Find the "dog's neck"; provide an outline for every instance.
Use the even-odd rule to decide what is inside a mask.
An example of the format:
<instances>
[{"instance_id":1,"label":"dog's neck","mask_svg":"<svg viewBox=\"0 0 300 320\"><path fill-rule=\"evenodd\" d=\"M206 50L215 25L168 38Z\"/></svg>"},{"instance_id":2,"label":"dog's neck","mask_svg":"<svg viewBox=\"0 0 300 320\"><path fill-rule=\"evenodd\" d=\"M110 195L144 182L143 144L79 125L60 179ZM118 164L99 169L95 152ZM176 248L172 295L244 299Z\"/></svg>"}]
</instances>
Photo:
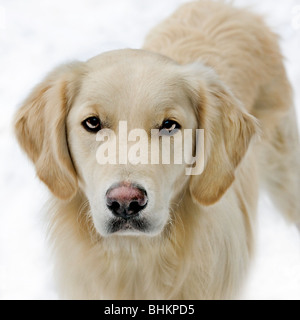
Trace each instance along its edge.
<instances>
[{"instance_id":1,"label":"dog's neck","mask_svg":"<svg viewBox=\"0 0 300 320\"><path fill-rule=\"evenodd\" d=\"M85 282L94 277L102 279L103 285L107 290L101 289L101 292L108 292L120 287L120 282L124 282L124 290L130 293L131 299L138 292L145 289L137 289L133 287L138 284L146 289L148 285L146 278L150 269L154 279L157 274L157 281L164 281L157 286L166 295L166 290L170 298L179 297L176 292L184 280L184 274L188 274L190 270L189 259L185 259L185 255L190 255L193 250L190 239L196 231L199 218L194 216L196 211L191 207L195 206L188 195L178 205L176 210L172 210L170 221L163 232L156 237L142 236L138 237L126 236L114 236L103 238L97 234L90 217L88 203L82 194L78 194L71 202L64 202L56 200L52 201L51 218L53 227L50 231L50 237L60 246L54 246L54 253L57 263L56 268L65 282L70 276L64 266L67 258L73 269L77 267L77 275L71 275L77 278L86 277ZM93 270L85 271L91 258L98 261ZM183 215L179 212L185 207L191 208ZM175 284L176 274L180 274L181 278ZM187 223L187 219L194 219L193 223ZM132 281L127 281L129 276L133 277ZM122 291L119 298L124 297ZM129 284L136 284L129 288ZM189 225L189 231L185 227ZM143 269L147 264L147 270ZM110 279L109 283L104 279ZM166 276L161 277L162 273Z\"/></svg>"}]
</instances>

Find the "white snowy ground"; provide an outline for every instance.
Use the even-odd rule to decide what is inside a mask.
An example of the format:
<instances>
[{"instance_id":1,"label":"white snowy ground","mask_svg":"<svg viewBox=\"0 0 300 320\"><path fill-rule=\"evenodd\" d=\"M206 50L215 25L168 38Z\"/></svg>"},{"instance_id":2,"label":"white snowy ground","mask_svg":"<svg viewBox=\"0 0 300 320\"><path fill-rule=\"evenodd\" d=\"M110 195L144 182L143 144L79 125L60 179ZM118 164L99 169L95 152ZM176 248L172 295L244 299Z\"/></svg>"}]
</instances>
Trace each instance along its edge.
<instances>
[{"instance_id":1,"label":"white snowy ground","mask_svg":"<svg viewBox=\"0 0 300 320\"><path fill-rule=\"evenodd\" d=\"M128 47L135 48L141 47L144 37L148 30L184 2L183 0L42 0L0 0L0 165L0 299L57 299L51 271L51 265L45 240L45 227L43 219L42 205L47 196L46 188L37 180L32 166L21 152L12 136L12 117L17 107L29 91L47 72L60 63L76 59L85 60L103 51ZM300 237L295 227L287 224L268 200L263 197L260 202L259 211L256 258L244 292L244 299L300 299ZM286 60L287 69L294 88L299 121L300 95L300 0L235 0L237 6L253 5L253 10L265 14L268 22L282 37L281 43Z\"/></svg>"}]
</instances>

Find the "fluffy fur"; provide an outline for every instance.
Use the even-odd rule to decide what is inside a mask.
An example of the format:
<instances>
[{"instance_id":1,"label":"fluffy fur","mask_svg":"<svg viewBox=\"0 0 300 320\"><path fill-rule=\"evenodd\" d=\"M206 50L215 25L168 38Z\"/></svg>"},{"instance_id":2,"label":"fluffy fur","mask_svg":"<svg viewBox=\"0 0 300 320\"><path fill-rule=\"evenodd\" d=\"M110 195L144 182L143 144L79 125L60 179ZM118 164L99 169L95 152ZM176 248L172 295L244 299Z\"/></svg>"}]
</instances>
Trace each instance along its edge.
<instances>
[{"instance_id":1,"label":"fluffy fur","mask_svg":"<svg viewBox=\"0 0 300 320\"><path fill-rule=\"evenodd\" d=\"M228 299L237 298L247 271L253 250L253 235L259 187L263 183L281 211L289 221L299 223L299 143L290 86L284 68L276 36L265 25L261 18L245 10L234 8L230 5L208 1L200 1L186 4L149 33L142 50L124 50L102 54L86 62L77 62L57 68L40 84L35 88L16 115L16 135L21 145L35 165L39 177L49 188L54 195L49 208L50 233L56 266L56 276L62 298L83 299ZM95 151L99 144L80 125L84 117L95 113L112 129L119 120L127 120L130 127L144 128L147 132L166 117L174 117L182 123L183 128L203 128L205 132L205 169L202 175L189 177L184 175L184 168L172 165L100 166L96 163ZM145 214L155 229L150 235L106 235L104 226L109 216L100 199L111 184L123 180L142 183L148 187L149 207Z\"/></svg>"}]
</instances>

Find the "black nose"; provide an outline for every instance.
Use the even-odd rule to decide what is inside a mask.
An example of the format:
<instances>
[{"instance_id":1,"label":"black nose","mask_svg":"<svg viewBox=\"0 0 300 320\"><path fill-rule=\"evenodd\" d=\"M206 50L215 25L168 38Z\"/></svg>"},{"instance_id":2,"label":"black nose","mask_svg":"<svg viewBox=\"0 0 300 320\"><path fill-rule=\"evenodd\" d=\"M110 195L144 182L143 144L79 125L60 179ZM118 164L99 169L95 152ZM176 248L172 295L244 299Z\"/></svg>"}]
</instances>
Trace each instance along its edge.
<instances>
[{"instance_id":1,"label":"black nose","mask_svg":"<svg viewBox=\"0 0 300 320\"><path fill-rule=\"evenodd\" d=\"M148 201L147 194L145 190L128 183L123 183L109 189L106 195L106 204L110 211L117 217L121 217L127 220L131 218L136 217L142 209L146 208Z\"/></svg>"}]
</instances>

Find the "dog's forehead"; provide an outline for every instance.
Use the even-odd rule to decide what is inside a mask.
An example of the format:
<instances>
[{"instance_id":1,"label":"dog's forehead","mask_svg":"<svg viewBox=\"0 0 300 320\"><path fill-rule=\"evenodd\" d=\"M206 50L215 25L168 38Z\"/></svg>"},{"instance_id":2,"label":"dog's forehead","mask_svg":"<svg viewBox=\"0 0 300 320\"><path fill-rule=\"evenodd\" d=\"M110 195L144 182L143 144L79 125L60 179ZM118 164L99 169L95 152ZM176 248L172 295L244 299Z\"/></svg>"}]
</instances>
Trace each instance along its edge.
<instances>
[{"instance_id":1,"label":"dog's forehead","mask_svg":"<svg viewBox=\"0 0 300 320\"><path fill-rule=\"evenodd\" d=\"M97 67L97 66L101 68L120 63L126 66L126 62L129 63L134 63L134 64L138 62L147 63L155 62L157 64L161 63L162 64L177 65L177 63L171 59L167 57L160 54L144 50L138 49L124 49L120 50L109 51L101 54L94 57L87 61L87 65L92 68Z\"/></svg>"},{"instance_id":2,"label":"dog's forehead","mask_svg":"<svg viewBox=\"0 0 300 320\"><path fill-rule=\"evenodd\" d=\"M107 109L112 109L116 112L121 111L125 114L130 107L132 113L137 108L143 107L143 110L151 109L153 112L153 107L164 105L185 104L186 95L184 93L184 81L181 76L180 71L180 66L171 60L160 55L140 50L120 50L102 54L92 59L87 62L87 72L82 82L80 93L80 99L83 104L87 101L91 104L98 104Z\"/></svg>"},{"instance_id":3,"label":"dog's forehead","mask_svg":"<svg viewBox=\"0 0 300 320\"><path fill-rule=\"evenodd\" d=\"M176 93L175 87L180 87L180 68L175 62L163 56L142 50L127 50L129 49L109 52L93 58L87 62L88 71L83 83L83 89L94 91L94 92L107 93L129 96L133 93L137 99L137 95L143 96L156 95L159 93L162 98L164 94L171 96L172 92Z\"/></svg>"}]
</instances>

